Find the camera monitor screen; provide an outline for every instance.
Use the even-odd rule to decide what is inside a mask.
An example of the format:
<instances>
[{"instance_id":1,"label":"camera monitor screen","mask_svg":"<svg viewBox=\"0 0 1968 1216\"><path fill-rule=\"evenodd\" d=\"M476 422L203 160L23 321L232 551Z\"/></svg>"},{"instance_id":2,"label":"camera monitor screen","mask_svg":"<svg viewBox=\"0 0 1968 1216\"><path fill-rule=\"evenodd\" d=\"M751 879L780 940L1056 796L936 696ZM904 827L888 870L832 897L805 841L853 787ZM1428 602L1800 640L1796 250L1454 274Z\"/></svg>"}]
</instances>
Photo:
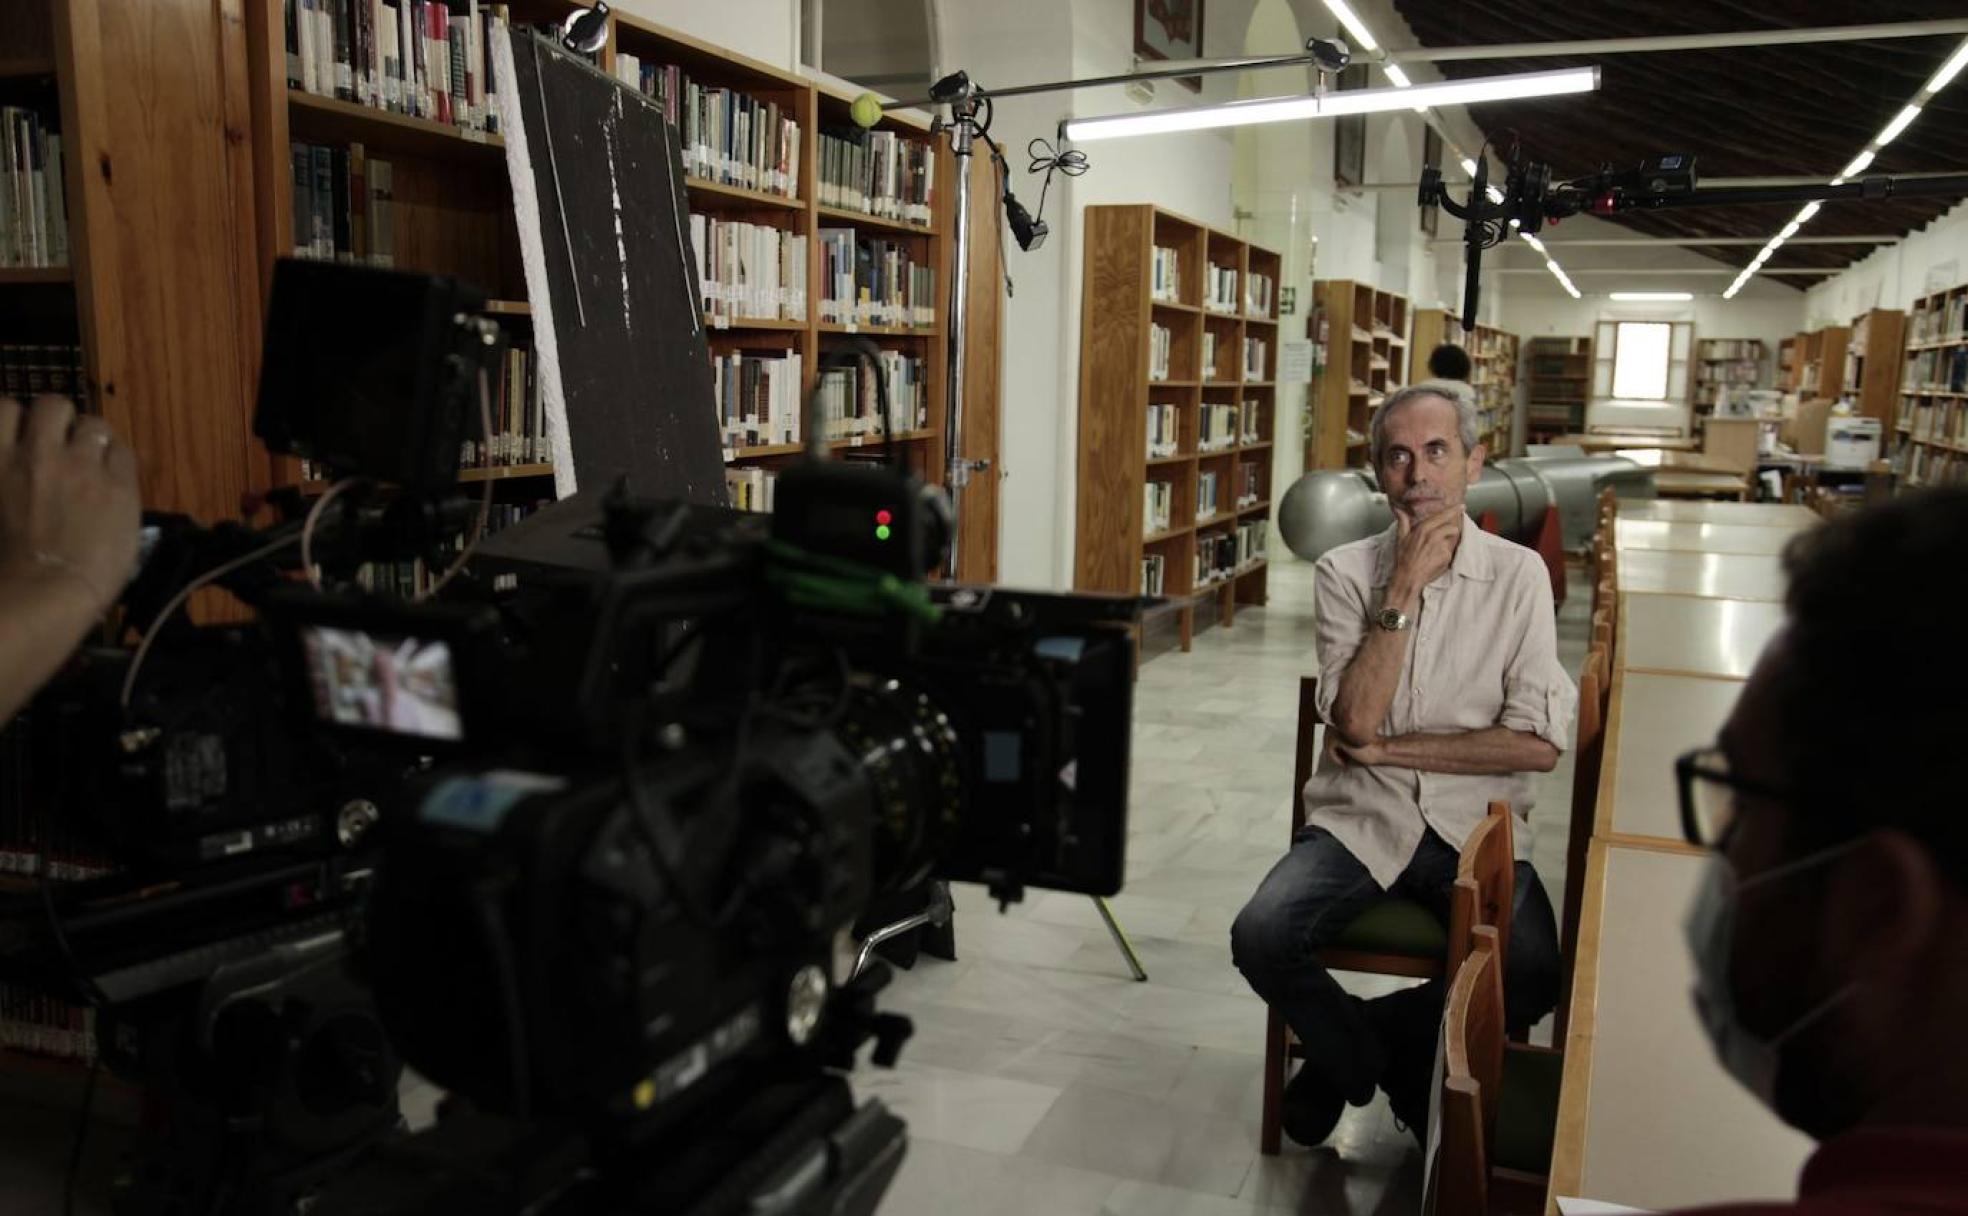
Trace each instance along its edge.
<instances>
[{"instance_id":1,"label":"camera monitor screen","mask_svg":"<svg viewBox=\"0 0 1968 1216\"><path fill-rule=\"evenodd\" d=\"M457 742L464 738L456 667L450 643L440 639L398 636L312 623L300 629L316 716L324 723L410 737Z\"/></svg>"}]
</instances>

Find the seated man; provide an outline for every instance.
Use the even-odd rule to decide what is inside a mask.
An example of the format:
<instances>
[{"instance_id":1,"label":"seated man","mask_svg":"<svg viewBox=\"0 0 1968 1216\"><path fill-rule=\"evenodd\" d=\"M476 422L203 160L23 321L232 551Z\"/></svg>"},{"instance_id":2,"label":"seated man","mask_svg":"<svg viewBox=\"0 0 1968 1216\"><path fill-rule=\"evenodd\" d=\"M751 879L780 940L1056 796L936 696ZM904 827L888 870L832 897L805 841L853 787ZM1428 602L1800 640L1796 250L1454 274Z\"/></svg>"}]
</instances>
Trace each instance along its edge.
<instances>
[{"instance_id":1,"label":"seated man","mask_svg":"<svg viewBox=\"0 0 1968 1216\"><path fill-rule=\"evenodd\" d=\"M1550 771L1566 744L1577 692L1557 659L1553 603L1546 567L1534 552L1477 529L1464 512L1465 489L1483 468L1473 408L1435 386L1415 386L1391 395L1372 419L1371 452L1396 522L1380 535L1331 550L1316 565L1320 713L1328 723L1329 754L1303 790L1308 824L1240 913L1232 929L1233 959L1255 991L1280 1010L1306 1048L1306 1063L1286 1088L1283 1128L1297 1142L1314 1145L1328 1137L1346 1102L1363 1105L1385 1087L1396 1116L1421 1135L1445 984L1436 981L1369 1002L1348 995L1315 958L1361 911L1388 895L1414 900L1445 921L1460 848L1493 799L1508 802L1516 814L1516 892L1506 978L1509 1029L1522 1032L1556 1005L1558 946L1551 905L1529 862L1530 771Z\"/></svg>"},{"instance_id":2,"label":"seated man","mask_svg":"<svg viewBox=\"0 0 1968 1216\"><path fill-rule=\"evenodd\" d=\"M1968 781L1968 705L1960 691L1968 669L1958 621L1947 611L1904 613L1882 629L1879 612L1891 589L1915 580L1923 603L1951 606L1968 596L1968 489L1900 497L1808 533L1789 549L1788 624L1763 654L1721 734L1720 745L1681 761L1684 821L1694 841L1714 848L1708 883L1688 923L1699 1009L1725 1067L1784 1121L1822 1142L1803 1170L1797 1202L1702 1209L1707 1216L1968 1214L1968 838L1961 800Z\"/></svg>"}]
</instances>

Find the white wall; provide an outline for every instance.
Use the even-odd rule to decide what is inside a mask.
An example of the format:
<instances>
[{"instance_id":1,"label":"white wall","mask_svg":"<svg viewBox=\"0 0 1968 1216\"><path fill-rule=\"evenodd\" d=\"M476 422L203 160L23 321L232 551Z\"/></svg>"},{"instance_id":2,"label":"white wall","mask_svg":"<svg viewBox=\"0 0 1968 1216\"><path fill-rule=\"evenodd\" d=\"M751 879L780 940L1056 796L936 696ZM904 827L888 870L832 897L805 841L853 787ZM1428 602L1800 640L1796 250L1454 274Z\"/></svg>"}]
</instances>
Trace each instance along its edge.
<instances>
[{"instance_id":1,"label":"white wall","mask_svg":"<svg viewBox=\"0 0 1968 1216\"><path fill-rule=\"evenodd\" d=\"M612 7L662 24L676 30L788 71L796 69L798 49L799 0L614 0Z\"/></svg>"},{"instance_id":2,"label":"white wall","mask_svg":"<svg viewBox=\"0 0 1968 1216\"><path fill-rule=\"evenodd\" d=\"M1921 230L1908 235L1900 244L1883 248L1807 292L1806 315L1802 329L1814 329L1827 325L1845 325L1871 307L1905 309L1920 296L1968 281L1968 202L1953 208Z\"/></svg>"}]
</instances>

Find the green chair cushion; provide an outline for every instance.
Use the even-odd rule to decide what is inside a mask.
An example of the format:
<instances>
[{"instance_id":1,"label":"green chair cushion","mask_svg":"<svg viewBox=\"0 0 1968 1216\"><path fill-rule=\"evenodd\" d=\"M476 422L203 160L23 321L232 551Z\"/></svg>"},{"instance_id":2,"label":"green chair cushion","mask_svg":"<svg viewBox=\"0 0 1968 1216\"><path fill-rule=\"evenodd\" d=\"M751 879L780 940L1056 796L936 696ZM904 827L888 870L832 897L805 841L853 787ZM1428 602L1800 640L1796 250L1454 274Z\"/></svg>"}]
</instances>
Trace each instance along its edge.
<instances>
[{"instance_id":1,"label":"green chair cushion","mask_svg":"<svg viewBox=\"0 0 1968 1216\"><path fill-rule=\"evenodd\" d=\"M1518 1050L1507 1046L1504 1054L1501 1090L1498 1099L1496 1143L1491 1159L1492 1166L1542 1176L1548 1174L1555 1133L1563 1057L1560 1052Z\"/></svg>"},{"instance_id":2,"label":"green chair cushion","mask_svg":"<svg viewBox=\"0 0 1968 1216\"><path fill-rule=\"evenodd\" d=\"M1447 932L1445 926L1421 905L1404 899L1388 898L1371 905L1348 924L1331 944L1335 948L1363 952L1438 959L1447 955Z\"/></svg>"}]
</instances>

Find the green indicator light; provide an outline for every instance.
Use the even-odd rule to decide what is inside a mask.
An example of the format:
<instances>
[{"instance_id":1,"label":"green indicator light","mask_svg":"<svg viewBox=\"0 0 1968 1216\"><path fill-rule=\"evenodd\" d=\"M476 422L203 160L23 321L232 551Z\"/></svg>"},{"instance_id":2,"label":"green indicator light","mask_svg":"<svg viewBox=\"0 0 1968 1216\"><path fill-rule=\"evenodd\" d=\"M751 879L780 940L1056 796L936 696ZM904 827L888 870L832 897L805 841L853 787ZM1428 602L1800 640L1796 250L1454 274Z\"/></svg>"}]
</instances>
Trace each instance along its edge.
<instances>
[{"instance_id":1,"label":"green indicator light","mask_svg":"<svg viewBox=\"0 0 1968 1216\"><path fill-rule=\"evenodd\" d=\"M886 541L891 535L891 530L889 526L885 525L878 525L875 531L877 539Z\"/></svg>"}]
</instances>

